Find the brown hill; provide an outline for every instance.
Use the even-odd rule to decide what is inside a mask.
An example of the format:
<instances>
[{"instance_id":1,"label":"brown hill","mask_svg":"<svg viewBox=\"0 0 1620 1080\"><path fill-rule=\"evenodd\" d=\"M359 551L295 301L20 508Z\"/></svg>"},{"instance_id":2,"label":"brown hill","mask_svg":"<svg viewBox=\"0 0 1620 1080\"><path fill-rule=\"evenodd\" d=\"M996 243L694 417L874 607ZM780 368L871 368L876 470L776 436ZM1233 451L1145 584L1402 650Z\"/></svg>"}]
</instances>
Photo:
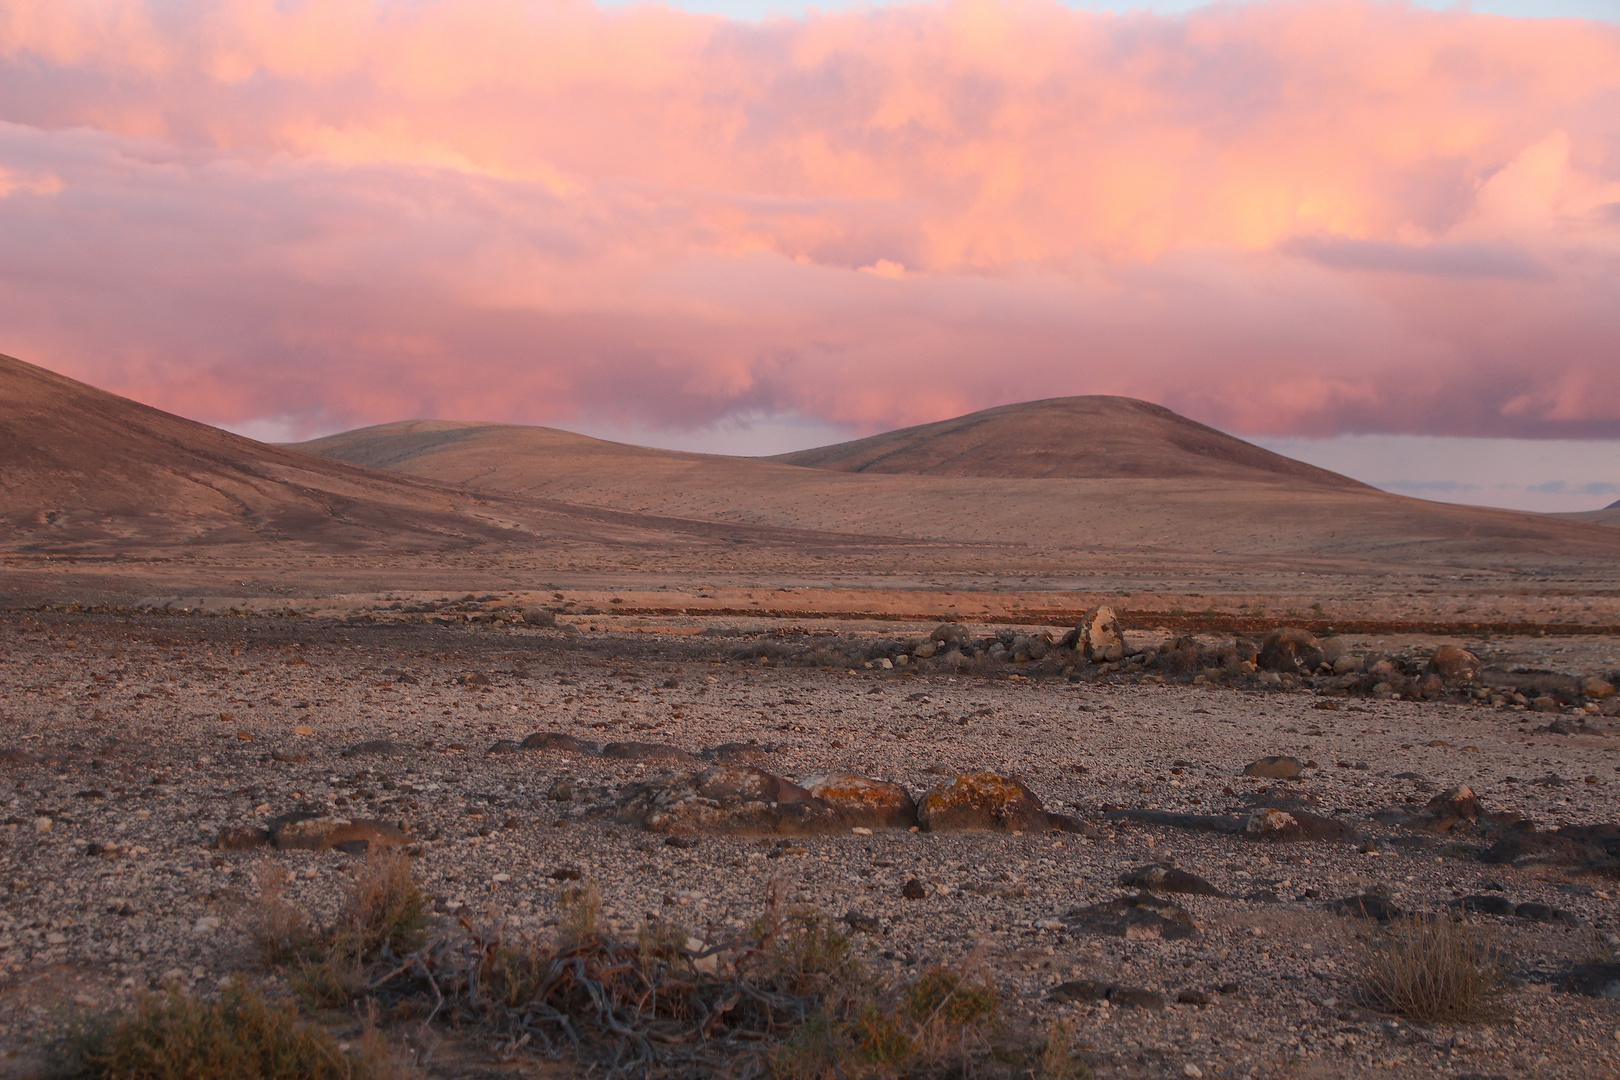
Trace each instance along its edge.
<instances>
[{"instance_id":1,"label":"brown hill","mask_svg":"<svg viewBox=\"0 0 1620 1080\"><path fill-rule=\"evenodd\" d=\"M379 473L261 443L154 409L9 357L0 357L0 532L12 547L35 542L56 549L124 542L206 542L295 541L342 548L382 538L417 546L500 536L504 530L492 515L481 520L469 513L476 501L463 493L414 478Z\"/></svg>"},{"instance_id":2,"label":"brown hill","mask_svg":"<svg viewBox=\"0 0 1620 1080\"><path fill-rule=\"evenodd\" d=\"M778 456L772 460L801 466L840 471L965 477L1182 479L1194 477L1257 481L1273 480L1348 488L1366 487L1355 480L1271 452L1148 402L1124 397L1097 395L1049 399L998 407L939 422L902 429L843 443Z\"/></svg>"},{"instance_id":3,"label":"brown hill","mask_svg":"<svg viewBox=\"0 0 1620 1080\"><path fill-rule=\"evenodd\" d=\"M549 428L428 421L392 423L299 444L309 450L485 491L685 520L964 546L936 564L937 572L1013 558L1041 573L1067 574L1117 558L1186 566L1209 559L1326 568L1332 563L1355 575L1458 565L1507 567L1531 559L1604 560L1620 554L1620 539L1611 531L1524 513L1437 503L1393 495L1261 450L1153 407L1104 398L1104 412L1149 418L1143 424L1116 423L1114 467L1133 471L1103 476L996 476L837 471L759 459L664 451L594 439ZM1007 436L996 451L1016 463L1013 445L1038 446L1038 440L1019 438L1006 408L988 429ZM787 457L856 461L845 449L870 440ZM1183 444L1156 448L1146 430L1172 432ZM1074 414L1036 402L1035 416Z\"/></svg>"}]
</instances>

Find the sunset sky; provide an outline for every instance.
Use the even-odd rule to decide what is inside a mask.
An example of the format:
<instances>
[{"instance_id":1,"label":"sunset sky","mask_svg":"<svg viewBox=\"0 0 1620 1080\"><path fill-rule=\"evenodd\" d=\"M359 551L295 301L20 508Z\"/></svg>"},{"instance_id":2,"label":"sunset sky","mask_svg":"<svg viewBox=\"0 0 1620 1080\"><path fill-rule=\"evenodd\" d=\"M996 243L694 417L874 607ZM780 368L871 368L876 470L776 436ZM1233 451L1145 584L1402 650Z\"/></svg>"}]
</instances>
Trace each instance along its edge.
<instances>
[{"instance_id":1,"label":"sunset sky","mask_svg":"<svg viewBox=\"0 0 1620 1080\"><path fill-rule=\"evenodd\" d=\"M769 453L1021 400L1080 393L1128 394L1404 493L1538 509L1588 509L1620 499L1620 0L1495 0L1463 5L1311 0L1200 5L978 0L850 6L706 0L676 6L553 0L0 0L0 351L200 420L278 439L418 416L540 423L659 445Z\"/></svg>"}]
</instances>

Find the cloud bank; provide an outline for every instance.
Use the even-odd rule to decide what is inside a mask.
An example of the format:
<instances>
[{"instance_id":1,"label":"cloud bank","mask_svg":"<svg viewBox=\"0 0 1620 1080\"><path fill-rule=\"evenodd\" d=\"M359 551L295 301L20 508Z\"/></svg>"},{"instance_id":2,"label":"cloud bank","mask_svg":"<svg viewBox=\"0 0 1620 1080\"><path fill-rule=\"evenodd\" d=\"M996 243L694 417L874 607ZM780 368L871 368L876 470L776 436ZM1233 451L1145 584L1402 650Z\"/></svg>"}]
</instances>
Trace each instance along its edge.
<instances>
[{"instance_id":1,"label":"cloud bank","mask_svg":"<svg viewBox=\"0 0 1620 1080\"><path fill-rule=\"evenodd\" d=\"M780 413L867 432L1012 401L1083 392L1138 395L1238 433L1304 437L1356 432L1620 438L1620 27L1592 21L1515 19L1354 0L1250 3L1171 17L1087 14L1047 0L957 0L744 24L653 5L604 10L581 0L0 0L0 350L184 414L228 424L274 419L311 432L414 416L679 428Z\"/></svg>"}]
</instances>

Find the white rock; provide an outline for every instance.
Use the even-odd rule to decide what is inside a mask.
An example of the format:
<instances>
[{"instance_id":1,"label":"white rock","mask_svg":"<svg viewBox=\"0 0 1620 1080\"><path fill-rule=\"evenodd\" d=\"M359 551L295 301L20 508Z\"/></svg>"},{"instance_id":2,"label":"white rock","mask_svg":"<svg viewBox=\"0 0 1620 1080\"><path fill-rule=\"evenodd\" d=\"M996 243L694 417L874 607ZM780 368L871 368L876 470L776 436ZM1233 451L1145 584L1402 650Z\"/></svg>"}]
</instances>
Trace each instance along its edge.
<instances>
[{"instance_id":1,"label":"white rock","mask_svg":"<svg viewBox=\"0 0 1620 1080\"><path fill-rule=\"evenodd\" d=\"M221 919L215 916L203 916L197 920L192 929L194 934L211 934L221 926Z\"/></svg>"},{"instance_id":2,"label":"white rock","mask_svg":"<svg viewBox=\"0 0 1620 1080\"><path fill-rule=\"evenodd\" d=\"M34 819L33 826L36 832L43 833L47 833L51 831L53 827L53 820L47 816L39 816Z\"/></svg>"}]
</instances>

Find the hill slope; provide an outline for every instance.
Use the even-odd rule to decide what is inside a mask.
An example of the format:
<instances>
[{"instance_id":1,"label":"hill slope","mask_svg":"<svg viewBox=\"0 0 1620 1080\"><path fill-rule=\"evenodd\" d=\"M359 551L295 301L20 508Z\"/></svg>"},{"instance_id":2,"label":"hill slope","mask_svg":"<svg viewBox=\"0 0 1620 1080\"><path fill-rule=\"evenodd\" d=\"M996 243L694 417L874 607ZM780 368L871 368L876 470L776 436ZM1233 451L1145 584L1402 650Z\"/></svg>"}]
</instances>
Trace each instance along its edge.
<instances>
[{"instance_id":1,"label":"hill slope","mask_svg":"<svg viewBox=\"0 0 1620 1080\"><path fill-rule=\"evenodd\" d=\"M774 461L827 470L939 476L1016 478L1089 478L1273 480L1348 488L1366 487L1355 480L1271 452L1147 402L1123 397L1096 395L1049 399L998 407L939 422L902 429L843 443L777 456Z\"/></svg>"},{"instance_id":2,"label":"hill slope","mask_svg":"<svg viewBox=\"0 0 1620 1080\"><path fill-rule=\"evenodd\" d=\"M1117 473L1101 476L949 475L837 470L837 463L861 461L857 448L871 439L786 457L834 462L833 468L804 467L784 461L664 451L599 440L548 428L415 420L373 427L300 444L305 449L484 491L688 520L969 545L994 564L993 552L1025 552L1055 572L1093 564L1102 554L1186 558L1350 560L1363 563L1363 573L1464 561L1470 565L1505 564L1528 557L1599 559L1620 556L1620 539L1613 531L1516 512L1437 503L1393 495L1259 449L1146 405L1150 424L1124 423L1113 460ZM1030 472L1036 457L1013 454L1014 444L1040 449L1039 440L1018 441L1015 407L962 419L995 421L967 427L1005 436L973 464L959 454L953 467L985 468L993 449ZM1155 447L1145 430L1167 430L1193 446ZM1131 420L1138 403L1102 398L1106 408ZM895 445L930 446L913 430Z\"/></svg>"}]
</instances>

